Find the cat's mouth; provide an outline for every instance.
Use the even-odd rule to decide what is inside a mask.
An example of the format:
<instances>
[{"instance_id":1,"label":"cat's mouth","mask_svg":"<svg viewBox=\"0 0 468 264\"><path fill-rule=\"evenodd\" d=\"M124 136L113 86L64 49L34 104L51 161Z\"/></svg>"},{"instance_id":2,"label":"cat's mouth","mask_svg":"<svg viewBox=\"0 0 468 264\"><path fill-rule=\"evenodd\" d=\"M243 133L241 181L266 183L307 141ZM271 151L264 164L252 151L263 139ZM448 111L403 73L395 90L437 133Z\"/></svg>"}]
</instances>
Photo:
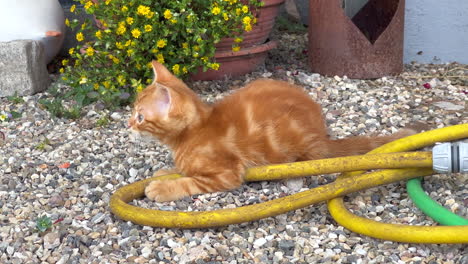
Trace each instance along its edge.
<instances>
[{"instance_id":1,"label":"cat's mouth","mask_svg":"<svg viewBox=\"0 0 468 264\"><path fill-rule=\"evenodd\" d=\"M138 143L143 142L157 142L158 140L150 133L149 132L136 130L132 127L130 127L130 139L134 142Z\"/></svg>"}]
</instances>

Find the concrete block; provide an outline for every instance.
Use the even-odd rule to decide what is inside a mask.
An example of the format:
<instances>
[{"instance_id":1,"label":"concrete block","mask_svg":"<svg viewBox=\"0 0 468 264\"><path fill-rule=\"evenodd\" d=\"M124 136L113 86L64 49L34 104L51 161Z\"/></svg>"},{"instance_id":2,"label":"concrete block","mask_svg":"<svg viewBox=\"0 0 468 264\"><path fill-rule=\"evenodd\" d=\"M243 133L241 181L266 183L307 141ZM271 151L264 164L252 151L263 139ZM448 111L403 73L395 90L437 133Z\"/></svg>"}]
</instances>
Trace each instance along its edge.
<instances>
[{"instance_id":1,"label":"concrete block","mask_svg":"<svg viewBox=\"0 0 468 264\"><path fill-rule=\"evenodd\" d=\"M29 95L46 90L50 83L50 79L45 62L45 54L43 46L39 41L27 40L16 40L18 41L4 42L0 42L0 97L10 96L15 94L15 92L19 95Z\"/></svg>"}]
</instances>

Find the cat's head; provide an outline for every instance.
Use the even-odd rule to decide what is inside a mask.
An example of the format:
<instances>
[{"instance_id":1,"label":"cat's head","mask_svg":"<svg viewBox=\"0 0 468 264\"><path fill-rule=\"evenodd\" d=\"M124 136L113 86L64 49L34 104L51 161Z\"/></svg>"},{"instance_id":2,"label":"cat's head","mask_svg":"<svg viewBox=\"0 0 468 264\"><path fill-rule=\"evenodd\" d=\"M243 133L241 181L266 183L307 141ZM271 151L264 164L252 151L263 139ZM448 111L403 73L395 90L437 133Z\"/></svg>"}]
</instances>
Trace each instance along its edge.
<instances>
[{"instance_id":1,"label":"cat's head","mask_svg":"<svg viewBox=\"0 0 468 264\"><path fill-rule=\"evenodd\" d=\"M155 77L153 83L148 86L142 91L138 95L134 105L132 115L128 122L129 128L133 131L145 136L153 136L165 143L176 137L184 130L200 120L200 111L204 106L193 91L181 80L175 76L163 65L153 60L152 65Z\"/></svg>"}]
</instances>

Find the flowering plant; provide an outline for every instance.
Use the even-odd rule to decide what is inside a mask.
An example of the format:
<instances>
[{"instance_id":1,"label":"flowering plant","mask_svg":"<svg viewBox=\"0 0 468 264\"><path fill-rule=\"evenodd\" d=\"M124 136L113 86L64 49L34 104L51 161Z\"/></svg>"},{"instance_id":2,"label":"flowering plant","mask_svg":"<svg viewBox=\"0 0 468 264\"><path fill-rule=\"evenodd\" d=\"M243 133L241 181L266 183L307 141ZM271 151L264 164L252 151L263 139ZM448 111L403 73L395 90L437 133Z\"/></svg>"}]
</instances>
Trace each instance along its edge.
<instances>
[{"instance_id":1,"label":"flowering plant","mask_svg":"<svg viewBox=\"0 0 468 264\"><path fill-rule=\"evenodd\" d=\"M67 19L65 23L76 31L77 46L68 50L72 59L64 59L60 71L63 75L62 79L75 90L74 94L80 103L99 100L112 105L126 99L137 91L141 91L145 85L152 82L151 60L156 60L166 65L176 75L183 77L201 68L218 70L219 66L214 60L215 45L224 37L234 37L233 51L239 51L243 32L252 30L252 25L256 23L255 9L263 4L260 0L160 0L156 1L146 0L79 0L86 13L94 15L98 25L97 29L90 19L81 24L76 20L71 21ZM76 12L76 6L72 5L70 12Z\"/></svg>"}]
</instances>

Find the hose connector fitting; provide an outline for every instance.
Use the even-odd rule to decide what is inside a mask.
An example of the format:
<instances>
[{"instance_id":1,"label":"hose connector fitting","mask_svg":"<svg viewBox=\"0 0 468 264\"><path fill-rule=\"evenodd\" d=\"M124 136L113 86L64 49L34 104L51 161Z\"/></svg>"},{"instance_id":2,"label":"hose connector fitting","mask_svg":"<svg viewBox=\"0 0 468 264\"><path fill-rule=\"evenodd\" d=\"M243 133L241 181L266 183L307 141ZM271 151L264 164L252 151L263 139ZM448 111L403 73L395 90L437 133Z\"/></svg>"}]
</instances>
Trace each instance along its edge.
<instances>
[{"instance_id":1,"label":"hose connector fitting","mask_svg":"<svg viewBox=\"0 0 468 264\"><path fill-rule=\"evenodd\" d=\"M433 165L433 170L438 173L442 174L451 173L468 173L468 143L459 141L455 142L451 142L438 144L434 146L432 151Z\"/></svg>"}]
</instances>

